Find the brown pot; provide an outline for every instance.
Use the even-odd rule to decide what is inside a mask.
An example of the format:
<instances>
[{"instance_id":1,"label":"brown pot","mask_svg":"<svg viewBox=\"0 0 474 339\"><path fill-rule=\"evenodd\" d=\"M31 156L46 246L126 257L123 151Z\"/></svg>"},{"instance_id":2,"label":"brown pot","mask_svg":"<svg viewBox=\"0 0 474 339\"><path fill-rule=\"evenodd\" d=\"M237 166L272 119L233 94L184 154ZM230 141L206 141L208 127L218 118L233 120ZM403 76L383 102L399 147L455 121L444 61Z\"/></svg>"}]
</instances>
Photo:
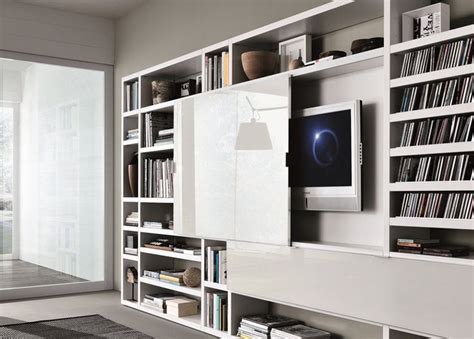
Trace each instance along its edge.
<instances>
[{"instance_id":1,"label":"brown pot","mask_svg":"<svg viewBox=\"0 0 474 339\"><path fill-rule=\"evenodd\" d=\"M137 197L138 195L138 164L129 164L128 167L128 177L130 189L133 197Z\"/></svg>"},{"instance_id":2,"label":"brown pot","mask_svg":"<svg viewBox=\"0 0 474 339\"><path fill-rule=\"evenodd\" d=\"M242 65L245 73L249 80L251 80L265 76L269 75L274 74L277 68L278 60L278 55L275 53L267 51L250 51L242 54L241 57Z\"/></svg>"}]
</instances>

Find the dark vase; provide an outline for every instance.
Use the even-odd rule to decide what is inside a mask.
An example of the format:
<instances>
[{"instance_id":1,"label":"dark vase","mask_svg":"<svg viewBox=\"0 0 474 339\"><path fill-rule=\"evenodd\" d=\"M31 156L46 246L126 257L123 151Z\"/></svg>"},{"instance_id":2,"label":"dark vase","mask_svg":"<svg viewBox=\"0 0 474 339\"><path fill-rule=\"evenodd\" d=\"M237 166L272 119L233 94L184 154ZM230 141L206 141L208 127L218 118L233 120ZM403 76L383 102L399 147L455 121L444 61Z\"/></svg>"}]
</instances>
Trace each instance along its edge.
<instances>
[{"instance_id":1,"label":"dark vase","mask_svg":"<svg viewBox=\"0 0 474 339\"><path fill-rule=\"evenodd\" d=\"M129 184L132 196L134 197L138 197L138 155L134 153L132 160L128 166L128 176Z\"/></svg>"}]
</instances>

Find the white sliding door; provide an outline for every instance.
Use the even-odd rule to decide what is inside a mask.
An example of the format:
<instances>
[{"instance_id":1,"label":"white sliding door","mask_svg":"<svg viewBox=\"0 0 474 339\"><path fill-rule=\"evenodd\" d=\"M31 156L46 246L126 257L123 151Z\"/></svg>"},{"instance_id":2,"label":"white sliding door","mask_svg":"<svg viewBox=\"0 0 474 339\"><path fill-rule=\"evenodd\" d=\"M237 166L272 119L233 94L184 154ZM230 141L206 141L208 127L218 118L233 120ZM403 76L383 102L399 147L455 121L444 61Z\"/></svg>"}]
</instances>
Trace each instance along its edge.
<instances>
[{"instance_id":1,"label":"white sliding door","mask_svg":"<svg viewBox=\"0 0 474 339\"><path fill-rule=\"evenodd\" d=\"M112 249L110 245L110 197L111 168L107 168L111 154L109 135L106 123L110 97L106 96L111 74L106 70L81 64L77 67L38 62L0 59L3 83L0 100L4 107L16 105L17 109L11 112L5 108L0 111L0 128L3 132L0 141L0 193L3 203L0 207L0 234L3 234L2 251L7 252L15 248L16 255L8 257L4 254L0 267L0 299L3 289L22 289L31 287L68 285L76 287L69 291L75 291L105 288L110 280L110 261ZM22 272L23 281L19 281L19 274L14 272ZM70 290L59 288L64 294ZM12 201L11 205L6 201L7 197Z\"/></svg>"}]
</instances>

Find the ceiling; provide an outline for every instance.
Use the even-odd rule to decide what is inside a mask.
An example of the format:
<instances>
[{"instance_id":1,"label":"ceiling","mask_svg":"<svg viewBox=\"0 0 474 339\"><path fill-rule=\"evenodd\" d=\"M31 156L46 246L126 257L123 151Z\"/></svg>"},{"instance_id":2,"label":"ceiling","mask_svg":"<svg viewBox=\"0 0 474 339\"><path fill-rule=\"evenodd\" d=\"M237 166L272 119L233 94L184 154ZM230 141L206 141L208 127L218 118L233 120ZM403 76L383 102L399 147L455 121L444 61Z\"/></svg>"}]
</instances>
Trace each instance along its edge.
<instances>
[{"instance_id":1,"label":"ceiling","mask_svg":"<svg viewBox=\"0 0 474 339\"><path fill-rule=\"evenodd\" d=\"M111 19L118 19L142 4L146 0L19 0L19 2L66 11Z\"/></svg>"}]
</instances>

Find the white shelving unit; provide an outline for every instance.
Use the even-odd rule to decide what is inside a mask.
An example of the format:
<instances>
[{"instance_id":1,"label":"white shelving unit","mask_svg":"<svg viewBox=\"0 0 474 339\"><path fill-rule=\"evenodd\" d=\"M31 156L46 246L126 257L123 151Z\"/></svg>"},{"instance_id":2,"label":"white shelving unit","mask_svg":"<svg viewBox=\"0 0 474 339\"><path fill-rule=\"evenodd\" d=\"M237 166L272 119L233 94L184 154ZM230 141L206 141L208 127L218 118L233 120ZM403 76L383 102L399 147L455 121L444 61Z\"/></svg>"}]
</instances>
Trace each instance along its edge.
<instances>
[{"instance_id":1,"label":"white shelving unit","mask_svg":"<svg viewBox=\"0 0 474 339\"><path fill-rule=\"evenodd\" d=\"M402 157L414 157L430 155L472 154L474 150L474 142L463 142L397 147L400 143L401 125L406 122L474 114L474 103L469 103L403 112L399 112L403 87L416 86L450 79L474 75L474 64L469 64L400 78L400 72L404 54L409 52L459 40L474 37L474 25L469 25L426 37L402 42L400 34L402 13L429 5L429 1L418 0L411 2L399 2L392 0L386 2L389 6L385 11L391 15L386 22L385 36L389 51L385 56L385 78L386 98L385 109L386 133L385 146L387 150L387 170L385 184L387 197L385 206L386 214L385 251L390 257L440 263L464 265L473 265L474 255L456 258L402 253L397 252L396 238L438 238L444 244L468 244L471 250L474 250L474 219L420 218L399 217L402 194L411 192L468 193L474 191L474 182L470 180L456 181L396 182L396 177Z\"/></svg>"},{"instance_id":2,"label":"white shelving unit","mask_svg":"<svg viewBox=\"0 0 474 339\"><path fill-rule=\"evenodd\" d=\"M159 104L153 104L151 93L151 81L162 78L179 82L203 74L205 56L229 50L230 68L230 90L243 83L257 83L260 79L248 81L241 66L241 54L260 46L273 50L277 49L280 41L304 34L318 37L384 16L384 2L369 0L335 0L310 10L141 71L123 78L122 84L139 80L139 109L128 112L120 111L124 128L139 128L139 139L135 142L123 140L122 145L122 218L120 224L122 235L122 248L125 235L134 232L138 237L138 256L122 255L122 304L161 318L219 337L235 337L242 316L262 312L271 312L269 306L273 301L267 301L237 293L230 286L205 281L206 257L206 247L214 242L226 243L224 239L202 239L180 233L181 225L176 225L174 230L154 229L141 227L144 220L160 220L164 214L173 216L179 213L179 191L174 198L146 198L142 196L142 167L143 157L179 152L184 135L175 138L175 144L162 146L142 147L143 131L142 120L145 113L174 114L176 127L176 109L183 99L175 99ZM408 51L473 35L472 25L423 39L401 43L390 36L399 34L388 30L389 37L385 36L385 47L310 66L285 73L301 84L323 80L369 70L384 68L386 72L384 83L386 98L384 106L385 132L384 152L387 171L384 182L387 198L384 204L386 226L383 246L374 246L323 241L292 241L295 252L304 249L350 253L380 257L386 256L462 265L471 264L472 258L444 258L402 254L391 250L392 229L398 228L406 230L413 228L427 230L431 229L473 231L473 227L468 220L421 218L400 218L395 215L395 195L411 191L471 191L472 187L466 188L464 182L418 183L400 183L390 182L390 174L396 170L393 164L399 157L428 154L465 153L473 151L474 142L406 147L394 147L389 143L392 126L400 122L468 113L472 112L472 105L467 104L407 112L399 112L394 108L398 99L396 92L403 87L472 73L472 65L399 79L395 71L386 65L398 63L402 54ZM181 318L158 312L142 303L144 294L171 291L197 299L200 303L200 314ZM202 272L202 284L198 289L175 285L143 276L143 269L155 269L154 265L170 265L182 267L199 267ZM205 326L206 314L205 296L208 291L228 293L228 331L221 331ZM202 255L195 256L147 248L143 245L153 236L174 238L186 242L200 241ZM134 153L138 154L138 197L133 197L128 186L127 164ZM130 301L130 286L126 284L126 268L133 265L138 270L137 301ZM130 211L140 212L140 227L123 226L124 219ZM384 22L397 20L401 12L391 11L391 17ZM382 328L381 324L352 319L359 322ZM396 0L385 0L385 6L389 5ZM180 184L178 175L176 188Z\"/></svg>"}]
</instances>

